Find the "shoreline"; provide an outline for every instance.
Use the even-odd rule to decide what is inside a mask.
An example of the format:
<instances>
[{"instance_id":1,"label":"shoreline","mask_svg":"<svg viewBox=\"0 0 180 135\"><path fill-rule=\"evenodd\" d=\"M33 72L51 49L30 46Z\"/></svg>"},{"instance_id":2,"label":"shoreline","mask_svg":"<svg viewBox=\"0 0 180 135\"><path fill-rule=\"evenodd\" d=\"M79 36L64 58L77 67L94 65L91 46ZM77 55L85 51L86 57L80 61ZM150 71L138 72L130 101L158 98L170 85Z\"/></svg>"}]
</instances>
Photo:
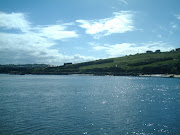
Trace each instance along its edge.
<instances>
[{"instance_id":1,"label":"shoreline","mask_svg":"<svg viewBox=\"0 0 180 135\"><path fill-rule=\"evenodd\" d=\"M173 78L180 78L180 75L176 74L135 74L137 75L133 74L116 74L106 73L108 74L104 73L36 73L30 75L75 75L88 76L130 76L145 77L158 77ZM29 75L31 74L8 74L11 75ZM2 73L0 73L0 74L4 74ZM7 74L9 73L4 73Z\"/></svg>"},{"instance_id":2,"label":"shoreline","mask_svg":"<svg viewBox=\"0 0 180 135\"><path fill-rule=\"evenodd\" d=\"M141 77L161 77L174 78L180 78L180 75L174 74L146 74L142 75L138 75Z\"/></svg>"}]
</instances>

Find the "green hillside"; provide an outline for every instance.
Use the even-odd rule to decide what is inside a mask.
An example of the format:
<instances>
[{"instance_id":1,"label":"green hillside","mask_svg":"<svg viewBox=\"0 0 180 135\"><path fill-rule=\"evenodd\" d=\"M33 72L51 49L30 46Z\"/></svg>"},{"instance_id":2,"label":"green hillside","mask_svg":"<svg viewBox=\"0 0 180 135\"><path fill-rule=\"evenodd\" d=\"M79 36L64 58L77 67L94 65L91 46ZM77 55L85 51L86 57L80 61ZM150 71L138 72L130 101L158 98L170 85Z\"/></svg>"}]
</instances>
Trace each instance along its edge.
<instances>
[{"instance_id":1,"label":"green hillside","mask_svg":"<svg viewBox=\"0 0 180 135\"><path fill-rule=\"evenodd\" d=\"M50 67L48 65L38 64L34 66L30 65L31 64L16 66L18 65L0 65L0 73L10 73L37 74L85 74L106 75L129 75L150 74L180 74L180 50L176 48L176 51L164 52L152 52L140 54L132 55L121 57L106 59L102 59L94 61L87 62L74 64L69 63L62 66Z\"/></svg>"},{"instance_id":2,"label":"green hillside","mask_svg":"<svg viewBox=\"0 0 180 135\"><path fill-rule=\"evenodd\" d=\"M87 62L62 66L51 68L47 68L43 71L45 72L68 73L82 73L103 74L107 74L122 75L149 74L169 73L178 74L180 73L180 49L176 51L152 53L147 53L132 55L127 56L123 57L114 58L106 59L102 59L94 61Z\"/></svg>"}]
</instances>

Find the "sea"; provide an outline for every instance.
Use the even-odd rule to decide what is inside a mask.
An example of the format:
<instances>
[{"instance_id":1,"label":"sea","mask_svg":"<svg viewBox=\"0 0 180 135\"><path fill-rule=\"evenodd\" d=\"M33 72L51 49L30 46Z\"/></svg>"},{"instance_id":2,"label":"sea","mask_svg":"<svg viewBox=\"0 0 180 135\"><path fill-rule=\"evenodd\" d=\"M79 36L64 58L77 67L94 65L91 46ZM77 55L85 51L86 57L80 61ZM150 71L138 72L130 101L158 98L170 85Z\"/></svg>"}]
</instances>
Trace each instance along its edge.
<instances>
[{"instance_id":1,"label":"sea","mask_svg":"<svg viewBox=\"0 0 180 135\"><path fill-rule=\"evenodd\" d=\"M180 79L176 78L148 77L116 76L99 76L77 75L16 75L0 74L0 135L87 135L166 135L180 135Z\"/></svg>"}]
</instances>

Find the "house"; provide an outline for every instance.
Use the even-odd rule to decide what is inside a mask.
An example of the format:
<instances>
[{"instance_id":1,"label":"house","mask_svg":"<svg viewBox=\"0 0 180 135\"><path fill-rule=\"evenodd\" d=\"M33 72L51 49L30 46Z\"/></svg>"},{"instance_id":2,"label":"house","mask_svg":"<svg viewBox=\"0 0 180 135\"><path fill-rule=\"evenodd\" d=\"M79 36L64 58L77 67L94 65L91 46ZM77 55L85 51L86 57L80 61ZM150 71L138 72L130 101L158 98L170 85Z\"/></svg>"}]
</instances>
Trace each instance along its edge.
<instances>
[{"instance_id":1,"label":"house","mask_svg":"<svg viewBox=\"0 0 180 135\"><path fill-rule=\"evenodd\" d=\"M150 50L146 51L146 53L153 53L153 51L148 51Z\"/></svg>"},{"instance_id":2,"label":"house","mask_svg":"<svg viewBox=\"0 0 180 135\"><path fill-rule=\"evenodd\" d=\"M161 51L160 50L156 50L155 53L160 53Z\"/></svg>"},{"instance_id":3,"label":"house","mask_svg":"<svg viewBox=\"0 0 180 135\"><path fill-rule=\"evenodd\" d=\"M179 51L180 49L180 48L176 48L176 51Z\"/></svg>"},{"instance_id":4,"label":"house","mask_svg":"<svg viewBox=\"0 0 180 135\"><path fill-rule=\"evenodd\" d=\"M73 64L71 63L64 63L64 66Z\"/></svg>"}]
</instances>

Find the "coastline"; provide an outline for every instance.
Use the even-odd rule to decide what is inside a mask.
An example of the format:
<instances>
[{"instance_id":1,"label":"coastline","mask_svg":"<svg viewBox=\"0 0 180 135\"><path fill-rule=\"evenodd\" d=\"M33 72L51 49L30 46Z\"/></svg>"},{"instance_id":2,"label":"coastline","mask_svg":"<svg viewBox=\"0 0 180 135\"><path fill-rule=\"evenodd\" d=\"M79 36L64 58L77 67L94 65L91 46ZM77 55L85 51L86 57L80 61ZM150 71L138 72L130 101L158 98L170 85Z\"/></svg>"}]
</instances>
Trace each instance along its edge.
<instances>
[{"instance_id":1,"label":"coastline","mask_svg":"<svg viewBox=\"0 0 180 135\"><path fill-rule=\"evenodd\" d=\"M141 77L165 77L176 78L180 78L180 75L174 74L146 74L142 75L138 75Z\"/></svg>"},{"instance_id":2,"label":"coastline","mask_svg":"<svg viewBox=\"0 0 180 135\"><path fill-rule=\"evenodd\" d=\"M67 73L29 73L32 75L74 75L89 76L131 76L146 77L158 77L173 78L180 78L180 75L178 74L125 74L109 73L69 73L65 72ZM29 75L27 74L8 74L11 75Z\"/></svg>"}]
</instances>

